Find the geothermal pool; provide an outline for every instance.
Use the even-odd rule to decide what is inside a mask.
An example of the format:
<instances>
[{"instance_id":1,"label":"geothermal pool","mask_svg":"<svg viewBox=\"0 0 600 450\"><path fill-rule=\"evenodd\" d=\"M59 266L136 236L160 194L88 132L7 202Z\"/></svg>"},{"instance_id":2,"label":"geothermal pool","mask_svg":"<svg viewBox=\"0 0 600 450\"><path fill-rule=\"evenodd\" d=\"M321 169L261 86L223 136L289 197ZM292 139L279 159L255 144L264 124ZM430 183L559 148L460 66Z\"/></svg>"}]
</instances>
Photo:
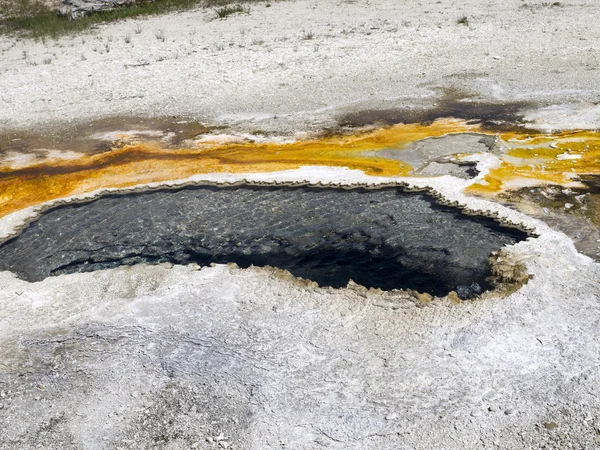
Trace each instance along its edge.
<instances>
[{"instance_id":1,"label":"geothermal pool","mask_svg":"<svg viewBox=\"0 0 600 450\"><path fill-rule=\"evenodd\" d=\"M491 219L462 214L458 209L440 205L428 194L387 187L382 189L250 186L238 187L205 187L105 196L89 203L61 206L46 212L20 234L0 247L0 270L10 270L23 279L34 282L55 275L91 271L141 263L209 264L235 262L242 268L267 265L290 271L293 275L317 282L320 286L343 287L351 280L366 287L380 288L384 290L412 289L441 297L454 289L465 299L491 287L487 279L492 271L488 259L492 252L527 238L526 232L502 226Z\"/></svg>"}]
</instances>

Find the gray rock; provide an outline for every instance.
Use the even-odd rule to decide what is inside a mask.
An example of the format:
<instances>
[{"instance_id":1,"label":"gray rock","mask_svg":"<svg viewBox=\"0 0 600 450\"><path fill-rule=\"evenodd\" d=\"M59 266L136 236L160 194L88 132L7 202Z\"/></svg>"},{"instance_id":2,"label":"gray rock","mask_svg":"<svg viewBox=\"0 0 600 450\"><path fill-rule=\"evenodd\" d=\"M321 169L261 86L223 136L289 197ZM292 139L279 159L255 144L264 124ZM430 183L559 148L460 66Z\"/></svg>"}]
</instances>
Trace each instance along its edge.
<instances>
[{"instance_id":1,"label":"gray rock","mask_svg":"<svg viewBox=\"0 0 600 450\"><path fill-rule=\"evenodd\" d=\"M430 138L415 142L402 149L388 149L370 153L372 156L381 157L403 161L411 165L415 174L426 176L433 176L450 175L466 179L472 178L476 175L473 164L467 163L459 163L451 157L460 153L468 154L478 152L488 152L490 147L483 140L488 137L477 134L450 135L437 138Z\"/></svg>"},{"instance_id":2,"label":"gray rock","mask_svg":"<svg viewBox=\"0 0 600 450\"><path fill-rule=\"evenodd\" d=\"M93 13L105 11L110 11L122 6L126 6L136 3L136 0L62 0L62 1L58 9L58 15L65 16L72 20L76 20L86 15Z\"/></svg>"}]
</instances>

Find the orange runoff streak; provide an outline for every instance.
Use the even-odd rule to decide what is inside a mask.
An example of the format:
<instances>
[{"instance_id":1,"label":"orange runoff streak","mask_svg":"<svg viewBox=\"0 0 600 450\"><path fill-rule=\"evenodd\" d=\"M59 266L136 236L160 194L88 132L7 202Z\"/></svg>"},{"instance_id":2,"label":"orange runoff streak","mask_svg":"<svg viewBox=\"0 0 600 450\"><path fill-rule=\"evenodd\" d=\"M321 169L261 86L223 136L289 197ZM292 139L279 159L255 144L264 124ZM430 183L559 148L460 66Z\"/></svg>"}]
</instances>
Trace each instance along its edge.
<instances>
[{"instance_id":1,"label":"orange runoff streak","mask_svg":"<svg viewBox=\"0 0 600 450\"><path fill-rule=\"evenodd\" d=\"M96 155L85 155L78 159L62 160L33 165L17 169L0 167L0 217L18 210L62 197L86 193L102 188L122 188L146 183L170 181L187 178L195 174L216 173L251 173L287 170L313 165L348 168L361 170L370 175L385 176L408 175L412 169L410 165L400 161L368 155L364 153L390 148L399 149L412 142L431 137L440 137L451 133L480 132L479 126L453 119L441 119L428 125L414 124L402 124L348 136L339 136L281 144L275 143L231 143L205 142L194 148L163 149L157 144L141 144L129 145Z\"/></svg>"}]
</instances>

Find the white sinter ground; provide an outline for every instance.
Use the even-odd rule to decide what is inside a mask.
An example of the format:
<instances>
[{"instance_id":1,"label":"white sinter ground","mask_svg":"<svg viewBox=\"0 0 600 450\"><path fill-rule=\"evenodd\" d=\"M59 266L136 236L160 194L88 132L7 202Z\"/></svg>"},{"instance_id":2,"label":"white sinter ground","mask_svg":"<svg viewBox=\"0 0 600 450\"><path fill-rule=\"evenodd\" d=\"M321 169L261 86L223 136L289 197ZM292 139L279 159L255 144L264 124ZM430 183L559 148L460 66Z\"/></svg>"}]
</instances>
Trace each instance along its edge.
<instances>
[{"instance_id":1,"label":"white sinter ground","mask_svg":"<svg viewBox=\"0 0 600 450\"><path fill-rule=\"evenodd\" d=\"M254 128L300 131L329 124L339 112L369 108L411 107L435 104L442 88L454 88L486 100L541 102L545 104L574 103L534 117L539 127L549 122L561 127L598 127L600 57L596 44L600 38L600 27L592 18L600 15L600 5L594 0L568 0L559 7L542 6L550 2L513 0L498 2L431 0L398 2L393 0L319 1L301 0L251 4L249 13L217 19L213 8L106 25L86 34L36 42L12 37L0 37L0 129L48 129L74 122L78 123L109 116L179 116L220 123L252 122ZM457 23L465 15L469 25Z\"/></svg>"},{"instance_id":2,"label":"white sinter ground","mask_svg":"<svg viewBox=\"0 0 600 450\"><path fill-rule=\"evenodd\" d=\"M501 205L461 194L468 181L447 177L401 180L435 189L447 199L533 227L541 235L508 248L511 257L523 261L534 278L510 297L454 304L440 300L420 307L408 296L360 289L321 289L272 270L182 266L137 266L50 278L30 284L7 272L0 273L0 449L110 449L121 448L348 449L600 448L600 265L577 253L570 239L540 222ZM214 21L214 11L196 11L104 26L87 34L42 42L0 36L0 130L50 129L110 116L178 116L237 126L241 130L309 131L333 124L338 113L369 108L434 105L441 88L460 88L486 100L543 102L543 107L530 106L526 117L540 128L600 128L598 108L598 3L592 0L570 0L552 9L538 1L354 1L296 1L251 5L251 13ZM257 175L202 175L188 182L249 180L342 183L377 183L390 181L343 169L309 167L294 171ZM0 219L0 235L8 236L35 216L35 207ZM478 168L487 168L494 162L487 156ZM456 22L467 15L468 27Z\"/></svg>"},{"instance_id":3,"label":"white sinter ground","mask_svg":"<svg viewBox=\"0 0 600 450\"><path fill-rule=\"evenodd\" d=\"M5 389L3 416L7 421L0 435L7 448L21 448L25 444L72 444L72 448L145 448L159 436L167 436L169 448L212 448L221 434L233 448L321 448L536 448L547 442L550 448L594 448L597 443L599 380L600 265L577 253L570 239L541 223L498 204L465 196L459 192L469 182L447 176L434 179L401 179L417 186L431 186L448 199L535 228L540 235L509 248L510 257L523 261L534 278L511 297L455 304L440 300L419 308L408 296L355 289L320 289L269 270L226 267L138 266L56 277L31 285L4 271L0 276L4 288L0 295L1 365ZM301 181L333 183L378 183L390 181L346 169L310 168L270 174L197 176L185 181ZM3 234L15 229L28 213L20 213L2 220Z\"/></svg>"}]
</instances>

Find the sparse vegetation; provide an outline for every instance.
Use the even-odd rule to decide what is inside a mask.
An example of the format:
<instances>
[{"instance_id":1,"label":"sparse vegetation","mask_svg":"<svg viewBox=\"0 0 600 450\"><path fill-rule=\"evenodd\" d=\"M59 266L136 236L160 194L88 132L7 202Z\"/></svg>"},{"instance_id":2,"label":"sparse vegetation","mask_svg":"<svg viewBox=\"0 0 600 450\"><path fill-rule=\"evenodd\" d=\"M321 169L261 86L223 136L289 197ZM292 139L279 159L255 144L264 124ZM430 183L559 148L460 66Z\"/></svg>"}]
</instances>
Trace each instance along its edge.
<instances>
[{"instance_id":1,"label":"sparse vegetation","mask_svg":"<svg viewBox=\"0 0 600 450\"><path fill-rule=\"evenodd\" d=\"M3 0L0 12L0 17L10 18L13 17L23 17L32 16L45 13L47 11L47 7L39 0Z\"/></svg>"},{"instance_id":2,"label":"sparse vegetation","mask_svg":"<svg viewBox=\"0 0 600 450\"><path fill-rule=\"evenodd\" d=\"M469 20L467 16L463 16L457 20L457 24L467 26L469 26Z\"/></svg>"},{"instance_id":3,"label":"sparse vegetation","mask_svg":"<svg viewBox=\"0 0 600 450\"><path fill-rule=\"evenodd\" d=\"M249 13L249 8L243 6L239 4L235 4L233 5L228 5L215 9L218 18L224 19L231 15L241 13Z\"/></svg>"},{"instance_id":4,"label":"sparse vegetation","mask_svg":"<svg viewBox=\"0 0 600 450\"><path fill-rule=\"evenodd\" d=\"M523 9L528 9L532 11L542 9L547 9L556 8L564 6L561 2L557 1L553 2L549 2L533 3L524 3L519 7Z\"/></svg>"},{"instance_id":5,"label":"sparse vegetation","mask_svg":"<svg viewBox=\"0 0 600 450\"><path fill-rule=\"evenodd\" d=\"M45 37L58 37L62 35L81 32L97 24L142 16L154 15L200 7L217 8L217 14L223 18L235 13L249 13L249 8L243 4L265 2L263 0L161 0L145 1L113 10L95 13L76 20L70 20L65 17L59 17L56 12L48 8L39 0L3 0L2 9L0 13L0 34L15 33L38 39ZM142 29L139 25L133 30L137 34L141 33ZM8 2L6 7L3 3Z\"/></svg>"},{"instance_id":6,"label":"sparse vegetation","mask_svg":"<svg viewBox=\"0 0 600 450\"><path fill-rule=\"evenodd\" d=\"M311 31L303 31L302 34L301 39L304 40L310 40L314 39L314 33Z\"/></svg>"}]
</instances>

